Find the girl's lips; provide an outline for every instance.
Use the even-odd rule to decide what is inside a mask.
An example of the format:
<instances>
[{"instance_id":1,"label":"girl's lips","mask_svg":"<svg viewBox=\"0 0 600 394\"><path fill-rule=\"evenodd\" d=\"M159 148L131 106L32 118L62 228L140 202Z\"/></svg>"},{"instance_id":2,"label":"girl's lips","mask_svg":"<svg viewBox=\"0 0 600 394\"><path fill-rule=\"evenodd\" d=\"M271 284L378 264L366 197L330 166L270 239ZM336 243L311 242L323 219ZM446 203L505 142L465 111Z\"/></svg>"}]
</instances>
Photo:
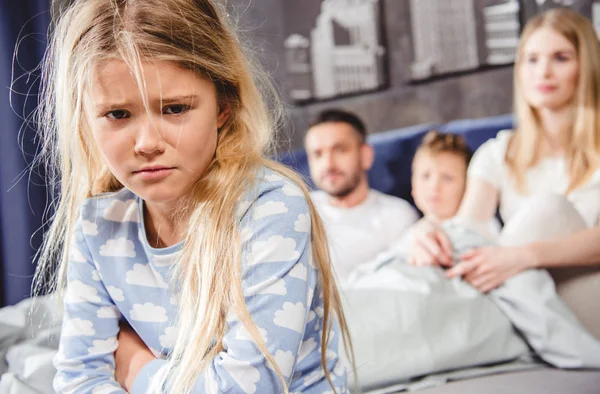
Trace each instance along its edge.
<instances>
[{"instance_id":1,"label":"girl's lips","mask_svg":"<svg viewBox=\"0 0 600 394\"><path fill-rule=\"evenodd\" d=\"M154 167L152 168L147 168L134 172L134 176L135 175L139 176L144 179L158 179L163 178L167 176L173 172L174 168L162 167Z\"/></svg>"}]
</instances>

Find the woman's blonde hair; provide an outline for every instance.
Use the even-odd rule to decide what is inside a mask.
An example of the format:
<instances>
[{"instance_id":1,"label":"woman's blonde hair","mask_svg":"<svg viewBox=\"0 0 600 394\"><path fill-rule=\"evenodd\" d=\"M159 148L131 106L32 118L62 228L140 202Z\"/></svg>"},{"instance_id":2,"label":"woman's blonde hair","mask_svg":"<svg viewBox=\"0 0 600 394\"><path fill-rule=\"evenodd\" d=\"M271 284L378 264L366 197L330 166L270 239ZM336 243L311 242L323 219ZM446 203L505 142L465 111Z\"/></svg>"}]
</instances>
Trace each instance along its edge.
<instances>
[{"instance_id":1,"label":"woman's blonde hair","mask_svg":"<svg viewBox=\"0 0 600 394\"><path fill-rule=\"evenodd\" d=\"M541 158L541 144L543 133L537 112L525 99L520 84L520 66L524 60L524 48L531 35L540 28L549 28L565 37L575 48L579 64L579 75L576 93L573 101L574 119L567 141L566 151L567 170L571 180L566 192L568 193L585 184L599 165L600 153L600 45L593 25L584 16L565 8L556 8L534 16L526 25L522 33L516 59L514 77L514 97L517 131L512 137L504 160L515 178L518 189L525 193L525 171L537 164Z\"/></svg>"},{"instance_id":2,"label":"woman's blonde hair","mask_svg":"<svg viewBox=\"0 0 600 394\"><path fill-rule=\"evenodd\" d=\"M232 114L218 132L216 152L207 170L195 186L193 200L183 213L189 217L189 227L181 257L175 266L173 278L181 287L177 322L178 336L169 359L166 371L157 387L166 382L174 393L190 392L196 378L223 347L221 342L227 326L226 317L230 312L239 318L281 380L284 390L288 392L285 380L246 308L241 285L241 250L236 207L257 177L258 170L264 165L290 178L302 188L308 202L312 219L311 239L313 258L318 267L320 288L323 295L324 318L321 345L322 365L328 381L333 385L325 360L332 326L337 318L348 354L352 354L350 338L339 295L332 273L323 225L310 200L306 186L294 172L265 157L270 150L279 113L267 112L266 98L272 97L274 109L280 108L267 78L250 62L221 9L209 0L78 0L64 11L58 21L45 59L40 120L42 126L43 156L47 162L52 187L61 190L54 203L54 215L39 256L34 292L56 290L61 293L66 281L67 254L79 206L86 198L99 193L115 191L123 187L102 161L86 121L84 101L97 66L103 61L117 59L125 61L136 77L142 94L144 83L140 68L143 61L170 61L214 82L220 107L228 106ZM59 262L56 274L49 278L54 262ZM269 87L261 91L257 86Z\"/></svg>"}]
</instances>

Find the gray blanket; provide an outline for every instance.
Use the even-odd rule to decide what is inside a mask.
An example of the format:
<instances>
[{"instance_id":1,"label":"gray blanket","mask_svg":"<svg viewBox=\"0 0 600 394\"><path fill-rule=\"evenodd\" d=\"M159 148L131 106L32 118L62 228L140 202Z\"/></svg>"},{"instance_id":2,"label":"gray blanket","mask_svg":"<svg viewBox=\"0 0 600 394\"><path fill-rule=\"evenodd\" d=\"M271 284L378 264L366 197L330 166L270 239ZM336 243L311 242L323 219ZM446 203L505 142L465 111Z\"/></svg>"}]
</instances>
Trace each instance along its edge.
<instances>
[{"instance_id":1,"label":"gray blanket","mask_svg":"<svg viewBox=\"0 0 600 394\"><path fill-rule=\"evenodd\" d=\"M394 390L405 389L411 390L428 385L416 378L432 374L425 382L444 382L450 378L468 377L505 370L536 368L547 365L560 368L600 368L600 343L577 320L556 293L553 280L545 270L530 270L514 277L501 287L486 295L479 292L458 278L447 280L441 267L414 267L407 264L402 253L389 253L362 267L353 273L343 289L344 305L353 340L357 364L358 382L364 391L393 386ZM455 257L471 248L488 244L485 238L456 225L446 224L445 229L450 238ZM465 368L472 368L468 374L453 371Z\"/></svg>"}]
</instances>

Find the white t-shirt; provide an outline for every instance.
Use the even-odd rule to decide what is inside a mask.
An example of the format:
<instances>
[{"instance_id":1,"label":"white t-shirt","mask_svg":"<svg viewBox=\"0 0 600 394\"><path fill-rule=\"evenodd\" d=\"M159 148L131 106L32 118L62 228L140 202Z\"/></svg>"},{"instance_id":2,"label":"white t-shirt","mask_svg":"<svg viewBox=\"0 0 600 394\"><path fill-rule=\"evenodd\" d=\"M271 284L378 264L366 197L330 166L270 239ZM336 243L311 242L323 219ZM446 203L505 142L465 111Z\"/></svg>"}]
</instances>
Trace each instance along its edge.
<instances>
[{"instance_id":1,"label":"white t-shirt","mask_svg":"<svg viewBox=\"0 0 600 394\"><path fill-rule=\"evenodd\" d=\"M499 190L499 201L500 215L505 223L511 219L530 198L546 194L559 194L564 195L568 187L570 179L564 158L544 158L534 167L527 171L525 179L525 186L526 194L522 194L517 190L515 181L504 160L508 144L513 133L509 130L502 130L496 137L485 142L476 152L469 166L468 175L477 177L490 183ZM599 224L600 214L600 170L595 172L586 184L569 193L566 197L579 212L589 227Z\"/></svg>"},{"instance_id":2,"label":"white t-shirt","mask_svg":"<svg viewBox=\"0 0 600 394\"><path fill-rule=\"evenodd\" d=\"M387 250L391 245L398 241L406 229L418 220L419 216L416 210L407 201L371 189L366 200L357 206L350 208L342 208L329 205L329 197L324 191L313 191L311 196L324 223L328 238L332 264L337 275L340 280L345 280L349 273L360 264L371 261L380 253Z\"/></svg>"}]
</instances>

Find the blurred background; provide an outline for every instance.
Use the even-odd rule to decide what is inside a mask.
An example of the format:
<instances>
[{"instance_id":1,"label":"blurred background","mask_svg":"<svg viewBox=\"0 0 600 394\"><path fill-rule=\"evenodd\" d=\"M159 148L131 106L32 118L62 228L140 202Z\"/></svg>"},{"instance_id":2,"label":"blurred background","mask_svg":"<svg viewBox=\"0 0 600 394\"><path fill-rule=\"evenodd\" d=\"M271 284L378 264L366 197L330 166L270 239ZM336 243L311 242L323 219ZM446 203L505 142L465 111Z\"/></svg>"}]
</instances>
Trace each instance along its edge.
<instances>
[{"instance_id":1,"label":"blurred background","mask_svg":"<svg viewBox=\"0 0 600 394\"><path fill-rule=\"evenodd\" d=\"M509 113L512 109L512 65L521 27L535 12L558 6L570 7L589 17L600 32L600 0L225 0L230 15L238 24L240 33L250 44L259 60L270 75L287 109L288 118L280 133L281 152L300 148L306 126L317 113L326 108L337 107L357 113L366 123L369 133L377 133L423 123L441 123L460 118L477 118ZM40 242L48 201L41 168L30 166L37 150L35 125L31 117L37 103L39 72L38 66L44 54L51 15L69 0L0 0L0 306L15 304L29 295L34 266L33 257Z\"/></svg>"}]
</instances>

